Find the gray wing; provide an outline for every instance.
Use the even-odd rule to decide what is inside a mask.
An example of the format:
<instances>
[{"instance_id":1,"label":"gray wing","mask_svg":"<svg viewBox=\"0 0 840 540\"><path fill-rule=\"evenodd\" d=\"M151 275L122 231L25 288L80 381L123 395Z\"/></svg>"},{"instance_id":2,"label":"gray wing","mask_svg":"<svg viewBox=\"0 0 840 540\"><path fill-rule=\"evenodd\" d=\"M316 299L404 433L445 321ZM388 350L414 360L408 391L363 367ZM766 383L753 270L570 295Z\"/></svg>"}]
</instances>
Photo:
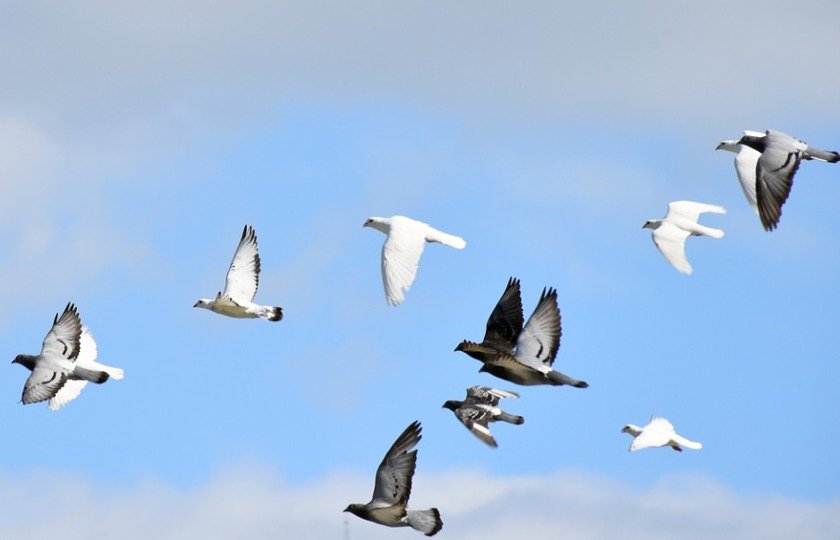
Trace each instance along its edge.
<instances>
[{"instance_id":1,"label":"gray wing","mask_svg":"<svg viewBox=\"0 0 840 540\"><path fill-rule=\"evenodd\" d=\"M240 305L250 303L255 296L259 285L260 259L258 251L257 237L253 228L246 224L243 230L240 240L227 273L224 294Z\"/></svg>"},{"instance_id":2,"label":"gray wing","mask_svg":"<svg viewBox=\"0 0 840 540\"><path fill-rule=\"evenodd\" d=\"M492 345L508 352L513 350L518 336L522 330L524 320L522 306L520 284L518 279L510 277L504 292L488 319L483 344Z\"/></svg>"},{"instance_id":3,"label":"gray wing","mask_svg":"<svg viewBox=\"0 0 840 540\"><path fill-rule=\"evenodd\" d=\"M543 371L545 366L552 366L558 350L561 334L561 321L559 309L557 305L557 294L555 289L549 288L543 290L538 304L519 336L516 346L516 360L532 368Z\"/></svg>"},{"instance_id":4,"label":"gray wing","mask_svg":"<svg viewBox=\"0 0 840 540\"><path fill-rule=\"evenodd\" d=\"M74 303L68 303L63 313L55 316L53 326L47 334L44 339L42 347L41 356L46 357L61 357L71 360L75 360L79 353L82 328L81 321Z\"/></svg>"},{"instance_id":5,"label":"gray wing","mask_svg":"<svg viewBox=\"0 0 840 540\"><path fill-rule=\"evenodd\" d=\"M467 401L471 401L475 403L481 403L492 406L497 406L501 398L517 398L520 396L515 392L492 388L484 386L476 385L467 389Z\"/></svg>"},{"instance_id":6,"label":"gray wing","mask_svg":"<svg viewBox=\"0 0 840 540\"><path fill-rule=\"evenodd\" d=\"M491 447L497 447L498 445L488 427L488 423L492 420L492 414L485 409L484 409L467 404L455 410L455 415L459 420L471 433Z\"/></svg>"},{"instance_id":7,"label":"gray wing","mask_svg":"<svg viewBox=\"0 0 840 540\"><path fill-rule=\"evenodd\" d=\"M780 219L782 212L781 208L786 201L792 188L794 176L800 165L802 153L807 147L804 143L780 132L768 131L765 140L765 148L757 162L756 171L756 197L759 214L763 227L769 231L776 228Z\"/></svg>"},{"instance_id":8,"label":"gray wing","mask_svg":"<svg viewBox=\"0 0 840 540\"><path fill-rule=\"evenodd\" d=\"M67 375L50 367L36 366L26 381L22 394L21 401L24 404L28 404L35 403L51 399L60 391L67 381Z\"/></svg>"},{"instance_id":9,"label":"gray wing","mask_svg":"<svg viewBox=\"0 0 840 540\"><path fill-rule=\"evenodd\" d=\"M412 484L412 480L416 464L416 450L410 451L421 439L421 425L419 421L413 421L402 433L393 444L383 459L377 470L372 501L384 503L390 506L399 502L406 503L410 495Z\"/></svg>"}]
</instances>

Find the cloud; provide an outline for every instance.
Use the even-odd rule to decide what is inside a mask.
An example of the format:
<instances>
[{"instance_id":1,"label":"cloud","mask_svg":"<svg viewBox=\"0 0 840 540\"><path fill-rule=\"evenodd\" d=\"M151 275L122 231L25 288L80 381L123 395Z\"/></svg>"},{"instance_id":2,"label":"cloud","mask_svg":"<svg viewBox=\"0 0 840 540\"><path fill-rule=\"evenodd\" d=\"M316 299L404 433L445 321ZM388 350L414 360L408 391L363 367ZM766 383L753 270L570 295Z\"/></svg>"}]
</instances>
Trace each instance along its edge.
<instances>
[{"instance_id":1,"label":"cloud","mask_svg":"<svg viewBox=\"0 0 840 540\"><path fill-rule=\"evenodd\" d=\"M445 523L441 537L492 540L527 537L535 540L563 538L691 539L726 538L736 539L835 538L840 534L840 501L807 501L737 493L709 478L685 475L666 478L650 488L633 487L587 473L568 470L544 477L528 476L492 477L478 471L454 471L428 475L421 470L415 480L411 504L415 507L439 506ZM205 485L184 489L152 481L129 487L96 486L83 479L48 470L29 476L0 478L0 490L6 503L0 519L0 537L24 540L60 536L67 540L98 538L208 540L242 538L298 538L329 539L341 537L379 539L414 536L364 522L340 512L350 502L365 502L370 494L372 479L354 474L340 473L302 485L286 484L271 468L251 464L224 472Z\"/></svg>"}]
</instances>

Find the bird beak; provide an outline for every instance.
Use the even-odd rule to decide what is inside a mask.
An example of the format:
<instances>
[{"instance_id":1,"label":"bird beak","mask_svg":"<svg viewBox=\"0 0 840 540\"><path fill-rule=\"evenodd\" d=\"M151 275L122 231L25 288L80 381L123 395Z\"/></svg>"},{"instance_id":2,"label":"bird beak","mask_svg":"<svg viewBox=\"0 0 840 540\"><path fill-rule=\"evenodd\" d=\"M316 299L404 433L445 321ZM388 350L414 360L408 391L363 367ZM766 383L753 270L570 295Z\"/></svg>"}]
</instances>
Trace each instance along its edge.
<instances>
[{"instance_id":1,"label":"bird beak","mask_svg":"<svg viewBox=\"0 0 840 540\"><path fill-rule=\"evenodd\" d=\"M724 143L722 142L716 146L715 150L719 150L724 147Z\"/></svg>"},{"instance_id":2,"label":"bird beak","mask_svg":"<svg viewBox=\"0 0 840 540\"><path fill-rule=\"evenodd\" d=\"M193 307L194 307L194 308L199 306L199 302L196 302Z\"/></svg>"}]
</instances>

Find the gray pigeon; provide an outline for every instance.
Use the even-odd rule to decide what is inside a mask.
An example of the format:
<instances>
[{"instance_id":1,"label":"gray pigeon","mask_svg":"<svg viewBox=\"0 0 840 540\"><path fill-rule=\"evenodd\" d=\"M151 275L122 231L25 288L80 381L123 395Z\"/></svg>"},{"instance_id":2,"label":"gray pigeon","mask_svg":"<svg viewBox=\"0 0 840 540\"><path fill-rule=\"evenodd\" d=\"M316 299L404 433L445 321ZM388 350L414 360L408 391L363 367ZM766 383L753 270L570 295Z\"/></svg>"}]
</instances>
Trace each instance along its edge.
<instances>
[{"instance_id":1,"label":"gray pigeon","mask_svg":"<svg viewBox=\"0 0 840 540\"><path fill-rule=\"evenodd\" d=\"M518 394L514 392L477 385L467 389L467 395L465 401L451 400L446 401L442 407L453 411L458 420L477 437L488 445L494 448L498 446L488 427L488 422L502 421L518 425L523 424L525 419L521 416L512 415L501 410L498 405L502 398L519 398Z\"/></svg>"},{"instance_id":2,"label":"gray pigeon","mask_svg":"<svg viewBox=\"0 0 840 540\"><path fill-rule=\"evenodd\" d=\"M375 484L371 501L365 504L351 504L343 511L350 512L363 519L391 527L411 527L431 537L441 530L442 522L437 508L409 512L406 508L410 496L413 475L415 470L417 449L411 450L421 439L421 422L413 421L396 440L388 451L377 469Z\"/></svg>"},{"instance_id":3,"label":"gray pigeon","mask_svg":"<svg viewBox=\"0 0 840 540\"><path fill-rule=\"evenodd\" d=\"M819 160L831 163L840 162L840 153L833 151L826 151L815 148L802 141L780 131L768 130L762 135L748 132L739 139L738 144L749 147L761 153L757 161L755 177L755 191L760 220L765 230L770 231L777 227L782 213L781 209L790 194L794 176L802 160Z\"/></svg>"},{"instance_id":4,"label":"gray pigeon","mask_svg":"<svg viewBox=\"0 0 840 540\"><path fill-rule=\"evenodd\" d=\"M45 337L40 354L36 356L20 354L11 362L21 364L32 372L25 382L21 400L24 405L54 399L68 381L88 381L100 384L109 379L109 373L103 370L86 368L76 363L80 350L82 331L82 324L74 304L68 303L60 317L56 314L52 327Z\"/></svg>"},{"instance_id":5,"label":"gray pigeon","mask_svg":"<svg viewBox=\"0 0 840 540\"><path fill-rule=\"evenodd\" d=\"M507 345L495 346L493 341L488 342L486 334L484 343L480 344L464 340L454 350L463 352L483 362L480 372L487 372L497 377L522 385L568 385L580 388L587 388L589 383L574 379L552 368L558 349L561 332L561 322L556 290L549 288L543 290L538 305L525 325L516 337L515 345L511 351L507 349ZM505 299L511 287L510 280L500 302ZM496 314L499 306L492 312ZM488 320L488 330L491 325Z\"/></svg>"}]
</instances>

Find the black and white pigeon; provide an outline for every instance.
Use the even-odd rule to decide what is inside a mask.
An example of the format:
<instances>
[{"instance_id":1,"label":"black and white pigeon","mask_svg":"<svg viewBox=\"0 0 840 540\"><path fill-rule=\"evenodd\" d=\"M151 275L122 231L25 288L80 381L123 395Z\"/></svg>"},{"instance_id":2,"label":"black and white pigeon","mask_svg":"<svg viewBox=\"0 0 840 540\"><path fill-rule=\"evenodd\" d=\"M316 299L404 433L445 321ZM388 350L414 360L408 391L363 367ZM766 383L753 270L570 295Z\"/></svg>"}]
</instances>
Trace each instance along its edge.
<instances>
[{"instance_id":1,"label":"black and white pigeon","mask_svg":"<svg viewBox=\"0 0 840 540\"><path fill-rule=\"evenodd\" d=\"M366 520L391 527L410 527L423 533L427 536L432 536L441 530L443 524L437 508L410 511L406 508L410 496L413 475L415 470L417 449L412 450L421 438L421 423L415 420L399 436L388 451L377 469L374 489L371 501L365 504L351 504L344 510Z\"/></svg>"},{"instance_id":2,"label":"black and white pigeon","mask_svg":"<svg viewBox=\"0 0 840 540\"><path fill-rule=\"evenodd\" d=\"M568 385L580 388L587 388L589 383L574 379L552 368L558 349L562 330L556 290L552 288L544 289L537 306L525 325L515 336L515 345L510 349L511 342L504 333L493 336L499 329L516 327L516 310L512 307L518 296L518 283L510 279L506 289L488 321L485 340L480 344L464 340L454 350L463 352L485 364L478 370L520 385ZM494 317L501 317L506 311L514 312L513 321L498 322ZM503 335L503 339L496 339Z\"/></svg>"},{"instance_id":3,"label":"black and white pigeon","mask_svg":"<svg viewBox=\"0 0 840 540\"><path fill-rule=\"evenodd\" d=\"M81 364L77 360L80 356L81 347L89 345L82 337L83 327L75 305L69 302L61 315L56 314L52 327L44 339L41 352L38 356L18 354L12 362L21 364L32 372L25 382L20 403L27 404L56 399L57 401L50 404L50 408L55 410L78 394L82 388L69 390L65 397L58 396L69 381L88 381L100 384L108 380L111 369L91 361L87 353L83 354ZM68 396L74 392L73 397Z\"/></svg>"},{"instance_id":4,"label":"black and white pigeon","mask_svg":"<svg viewBox=\"0 0 840 540\"><path fill-rule=\"evenodd\" d=\"M245 225L241 237L227 274L224 291L218 292L215 299L200 298L193 306L207 309L226 316L237 318L260 318L272 321L280 321L283 317L282 307L257 305L253 301L259 285L260 261L256 233L252 227Z\"/></svg>"},{"instance_id":5,"label":"black and white pigeon","mask_svg":"<svg viewBox=\"0 0 840 540\"><path fill-rule=\"evenodd\" d=\"M502 421L517 425L523 424L525 419L521 416L513 415L503 411L498 406L501 399L506 398L516 398L520 396L515 392L476 385L467 389L466 399L462 401L454 400L447 400L442 407L451 410L459 421L477 437L485 443L494 448L498 445L488 427L489 422Z\"/></svg>"},{"instance_id":6,"label":"black and white pigeon","mask_svg":"<svg viewBox=\"0 0 840 540\"><path fill-rule=\"evenodd\" d=\"M725 140L719 143L715 150L724 150L735 153L734 165L736 170L736 174L745 197L748 203L758 217L759 213L756 197L756 169L759 157L762 156L760 152L748 146L741 144L740 140ZM744 135L762 136L764 133L753 131L745 130Z\"/></svg>"},{"instance_id":7,"label":"black and white pigeon","mask_svg":"<svg viewBox=\"0 0 840 540\"><path fill-rule=\"evenodd\" d=\"M439 243L457 249L465 249L466 243L463 238L440 231L423 222L397 215L389 218L369 217L362 226L373 228L387 235L381 254L381 272L387 303L395 306L402 303L415 278L422 253L427 242Z\"/></svg>"},{"instance_id":8,"label":"black and white pigeon","mask_svg":"<svg viewBox=\"0 0 840 540\"><path fill-rule=\"evenodd\" d=\"M777 227L782 213L782 208L791 191L794 177L802 160L817 160L833 163L840 161L840 153L833 151L825 151L814 147L785 133L774 130L767 130L763 135L748 131L738 140L738 144L749 147L760 153L756 163L755 176L755 188L756 202L761 223L765 230L771 231ZM717 149L729 149L728 145L720 144Z\"/></svg>"}]
</instances>

